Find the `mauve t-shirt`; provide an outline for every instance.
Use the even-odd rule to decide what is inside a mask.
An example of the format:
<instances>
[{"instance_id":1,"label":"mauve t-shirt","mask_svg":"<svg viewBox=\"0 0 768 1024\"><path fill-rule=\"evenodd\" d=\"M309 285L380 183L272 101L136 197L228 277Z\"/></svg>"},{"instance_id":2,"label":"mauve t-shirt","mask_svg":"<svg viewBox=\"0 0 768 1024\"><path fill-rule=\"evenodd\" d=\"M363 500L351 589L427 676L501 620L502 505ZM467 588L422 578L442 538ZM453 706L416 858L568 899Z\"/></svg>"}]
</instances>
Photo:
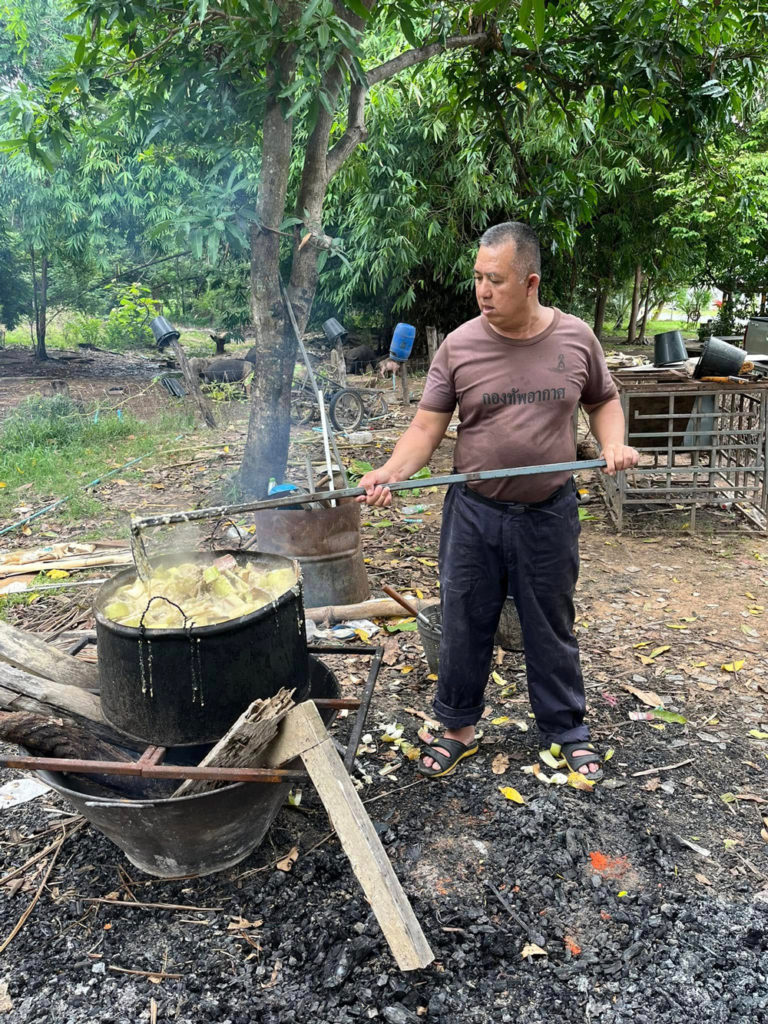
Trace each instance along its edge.
<instances>
[{"instance_id":1,"label":"mauve t-shirt","mask_svg":"<svg viewBox=\"0 0 768 1024\"><path fill-rule=\"evenodd\" d=\"M510 339L496 332L483 315L467 322L445 337L430 367L420 409L451 414L458 403L459 423L454 458L456 470L460 473L571 461L576 457L573 418L577 404L598 405L618 395L609 373L600 343L584 321L555 308L552 323L538 335L527 339ZM535 502L545 500L570 477L568 471L475 483L471 486L483 495L500 501Z\"/></svg>"}]
</instances>

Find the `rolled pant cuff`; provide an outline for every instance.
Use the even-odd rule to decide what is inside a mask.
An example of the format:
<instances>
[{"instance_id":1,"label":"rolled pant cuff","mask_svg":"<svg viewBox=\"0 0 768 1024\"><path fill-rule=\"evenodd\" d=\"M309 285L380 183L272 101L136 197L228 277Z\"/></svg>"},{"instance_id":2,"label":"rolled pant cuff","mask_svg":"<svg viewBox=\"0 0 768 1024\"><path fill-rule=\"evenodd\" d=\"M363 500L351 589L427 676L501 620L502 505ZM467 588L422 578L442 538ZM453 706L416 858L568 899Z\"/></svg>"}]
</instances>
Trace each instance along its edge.
<instances>
[{"instance_id":1,"label":"rolled pant cuff","mask_svg":"<svg viewBox=\"0 0 768 1024\"><path fill-rule=\"evenodd\" d=\"M590 742L590 737L589 728L585 725L581 725L559 735L542 733L544 741L549 744L556 743L562 745L566 743L577 742Z\"/></svg>"},{"instance_id":2,"label":"rolled pant cuff","mask_svg":"<svg viewBox=\"0 0 768 1024\"><path fill-rule=\"evenodd\" d=\"M433 710L437 719L448 729L456 729L477 724L480 719L485 708L484 704L468 708L452 708L436 699L433 703Z\"/></svg>"}]
</instances>

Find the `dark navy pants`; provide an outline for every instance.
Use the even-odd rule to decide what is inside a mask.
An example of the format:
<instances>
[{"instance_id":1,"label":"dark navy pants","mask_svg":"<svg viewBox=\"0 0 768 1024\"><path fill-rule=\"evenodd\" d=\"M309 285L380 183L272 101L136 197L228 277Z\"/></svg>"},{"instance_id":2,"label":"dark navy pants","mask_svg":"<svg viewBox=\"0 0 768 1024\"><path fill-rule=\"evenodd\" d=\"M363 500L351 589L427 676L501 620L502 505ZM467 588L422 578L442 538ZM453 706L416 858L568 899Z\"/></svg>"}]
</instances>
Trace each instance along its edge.
<instances>
[{"instance_id":1,"label":"dark navy pants","mask_svg":"<svg viewBox=\"0 0 768 1024\"><path fill-rule=\"evenodd\" d=\"M476 724L485 708L484 694L490 671L495 633L507 593L514 597L522 628L530 701L540 733L547 743L587 740L590 732L584 722L585 696L577 642L573 632L574 614L573 596L579 569L578 541L580 527L574 483L570 480L547 500L536 504L503 503L484 498L464 485L453 485L446 496L440 542L440 567L442 622L438 690L433 706L435 714L448 729Z\"/></svg>"}]
</instances>

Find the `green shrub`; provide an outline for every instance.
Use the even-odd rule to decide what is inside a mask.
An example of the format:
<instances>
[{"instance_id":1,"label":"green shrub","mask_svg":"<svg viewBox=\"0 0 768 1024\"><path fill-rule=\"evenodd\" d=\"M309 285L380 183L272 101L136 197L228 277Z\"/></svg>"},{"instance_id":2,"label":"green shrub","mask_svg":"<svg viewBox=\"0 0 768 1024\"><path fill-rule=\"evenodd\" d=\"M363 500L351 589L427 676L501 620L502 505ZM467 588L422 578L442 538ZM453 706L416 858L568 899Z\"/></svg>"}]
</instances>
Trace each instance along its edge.
<instances>
[{"instance_id":1,"label":"green shrub","mask_svg":"<svg viewBox=\"0 0 768 1024\"><path fill-rule=\"evenodd\" d=\"M136 283L114 290L117 303L110 311L103 327L104 346L114 351L122 351L134 348L145 348L153 345L154 341L149 325L150 321L160 313L160 306L151 296L150 290L145 286Z\"/></svg>"},{"instance_id":2,"label":"green shrub","mask_svg":"<svg viewBox=\"0 0 768 1024\"><path fill-rule=\"evenodd\" d=\"M63 329L63 335L66 343L70 348L79 345L88 345L99 346L102 340L103 328L103 323L100 318L79 313L66 323Z\"/></svg>"}]
</instances>

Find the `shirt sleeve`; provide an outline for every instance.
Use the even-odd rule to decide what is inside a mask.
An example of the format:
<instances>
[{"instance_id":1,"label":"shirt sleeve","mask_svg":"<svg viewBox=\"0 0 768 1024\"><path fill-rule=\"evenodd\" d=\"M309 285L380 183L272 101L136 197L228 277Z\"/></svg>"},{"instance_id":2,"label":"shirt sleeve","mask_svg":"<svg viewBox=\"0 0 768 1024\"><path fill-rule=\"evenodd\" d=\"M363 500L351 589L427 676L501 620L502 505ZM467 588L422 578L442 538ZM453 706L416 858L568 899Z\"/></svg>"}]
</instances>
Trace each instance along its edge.
<instances>
[{"instance_id":1,"label":"shirt sleeve","mask_svg":"<svg viewBox=\"0 0 768 1024\"><path fill-rule=\"evenodd\" d=\"M600 343L592 331L587 327L589 347L589 375L580 398L581 403L587 405L598 405L617 397L618 391L608 369L604 352Z\"/></svg>"},{"instance_id":2,"label":"shirt sleeve","mask_svg":"<svg viewBox=\"0 0 768 1024\"><path fill-rule=\"evenodd\" d=\"M453 413L457 400L450 362L449 349L449 339L445 339L439 348L429 368L427 379L419 407L424 410L445 413Z\"/></svg>"}]
</instances>

